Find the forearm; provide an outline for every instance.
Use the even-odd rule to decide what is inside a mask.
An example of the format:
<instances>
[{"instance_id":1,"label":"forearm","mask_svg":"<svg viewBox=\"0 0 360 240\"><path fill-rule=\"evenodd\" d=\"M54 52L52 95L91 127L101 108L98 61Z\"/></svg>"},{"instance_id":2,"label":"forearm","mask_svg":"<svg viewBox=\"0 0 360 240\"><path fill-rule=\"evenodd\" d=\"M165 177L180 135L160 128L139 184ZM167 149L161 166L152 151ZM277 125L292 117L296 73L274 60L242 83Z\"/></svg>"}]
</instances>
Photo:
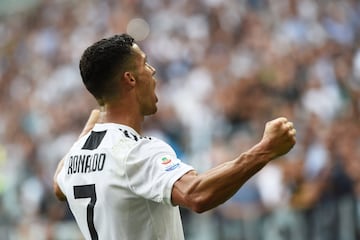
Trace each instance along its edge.
<instances>
[{"instance_id":1,"label":"forearm","mask_svg":"<svg viewBox=\"0 0 360 240\"><path fill-rule=\"evenodd\" d=\"M201 212L209 210L223 203L236 193L243 184L269 162L273 157L269 153L264 151L260 145L256 145L248 151L242 154L237 158L235 160L224 163L202 174L198 175L195 173L190 174L183 179L180 178L179 185L177 185L176 191L185 191L180 193L176 196L182 196L185 198L180 200L180 205L184 204L185 206L190 208L197 212ZM185 181L181 184L182 179Z\"/></svg>"},{"instance_id":2,"label":"forearm","mask_svg":"<svg viewBox=\"0 0 360 240\"><path fill-rule=\"evenodd\" d=\"M240 155L239 157L232 161L223 164L216 168L209 171L200 176L201 180L201 184L199 186L198 191L204 193L209 198L204 202L209 203L205 205L207 211L208 210L215 207L223 203L233 196L240 188L240 187L260 170L269 162L269 158L262 154L249 151Z\"/></svg>"}]
</instances>

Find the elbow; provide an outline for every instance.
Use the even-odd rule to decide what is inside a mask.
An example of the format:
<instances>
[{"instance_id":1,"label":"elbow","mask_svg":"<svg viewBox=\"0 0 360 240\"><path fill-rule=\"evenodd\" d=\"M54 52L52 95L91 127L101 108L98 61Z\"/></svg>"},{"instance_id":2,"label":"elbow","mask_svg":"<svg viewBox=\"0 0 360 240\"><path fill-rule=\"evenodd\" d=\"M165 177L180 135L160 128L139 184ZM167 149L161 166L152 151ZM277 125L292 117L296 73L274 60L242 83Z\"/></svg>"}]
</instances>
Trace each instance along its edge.
<instances>
[{"instance_id":1,"label":"elbow","mask_svg":"<svg viewBox=\"0 0 360 240\"><path fill-rule=\"evenodd\" d=\"M193 198L189 201L192 202L189 204L192 211L196 212L196 213L200 214L210 210L216 206L212 206L211 199L203 196L198 196L196 197L191 197Z\"/></svg>"},{"instance_id":2,"label":"elbow","mask_svg":"<svg viewBox=\"0 0 360 240\"><path fill-rule=\"evenodd\" d=\"M61 201L66 201L66 197L61 191L60 189L60 191L55 189L54 188L54 193L58 200Z\"/></svg>"},{"instance_id":3,"label":"elbow","mask_svg":"<svg viewBox=\"0 0 360 240\"><path fill-rule=\"evenodd\" d=\"M208 210L205 206L198 204L194 205L192 205L191 208L192 211L199 214L203 213L209 210L209 208Z\"/></svg>"},{"instance_id":4,"label":"elbow","mask_svg":"<svg viewBox=\"0 0 360 240\"><path fill-rule=\"evenodd\" d=\"M64 162L64 157L59 163L57 167L56 171L53 178L53 192L57 198L58 200L62 201L66 201L66 197L65 195L60 188L57 182L57 177L60 171L63 166Z\"/></svg>"},{"instance_id":5,"label":"elbow","mask_svg":"<svg viewBox=\"0 0 360 240\"><path fill-rule=\"evenodd\" d=\"M195 208L194 207L193 211L199 214L203 213L209 210L210 210L210 209L200 206Z\"/></svg>"},{"instance_id":6,"label":"elbow","mask_svg":"<svg viewBox=\"0 0 360 240\"><path fill-rule=\"evenodd\" d=\"M53 192L55 196L56 196L59 201L66 201L66 197L62 191L61 190L57 183L54 180L53 185Z\"/></svg>"}]
</instances>

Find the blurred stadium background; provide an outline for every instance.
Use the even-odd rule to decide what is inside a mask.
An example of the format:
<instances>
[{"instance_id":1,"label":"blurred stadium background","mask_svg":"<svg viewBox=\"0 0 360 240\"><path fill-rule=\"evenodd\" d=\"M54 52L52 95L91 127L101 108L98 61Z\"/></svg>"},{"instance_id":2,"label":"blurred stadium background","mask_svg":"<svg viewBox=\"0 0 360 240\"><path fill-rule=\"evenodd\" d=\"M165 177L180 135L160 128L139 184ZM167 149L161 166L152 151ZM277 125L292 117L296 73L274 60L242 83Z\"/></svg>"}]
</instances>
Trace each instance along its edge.
<instances>
[{"instance_id":1,"label":"blurred stadium background","mask_svg":"<svg viewBox=\"0 0 360 240\"><path fill-rule=\"evenodd\" d=\"M73 240L82 239L66 205L57 201L52 194L52 177L56 164L76 138L95 103L82 85L78 69L79 57L86 46L102 37L126 31L134 35L149 57L149 62L158 69L159 112L145 121L146 135L155 135L168 141L176 150L180 158L192 164L201 172L223 161L231 159L260 139L265 121L280 116L286 116L294 122L298 133L298 144L289 154L267 166L255 176L227 203L205 214L197 215L182 209L186 239L205 240L360 240L360 3L356 0L225 0L122 0L72 0L0 0L0 240Z\"/></svg>"}]
</instances>

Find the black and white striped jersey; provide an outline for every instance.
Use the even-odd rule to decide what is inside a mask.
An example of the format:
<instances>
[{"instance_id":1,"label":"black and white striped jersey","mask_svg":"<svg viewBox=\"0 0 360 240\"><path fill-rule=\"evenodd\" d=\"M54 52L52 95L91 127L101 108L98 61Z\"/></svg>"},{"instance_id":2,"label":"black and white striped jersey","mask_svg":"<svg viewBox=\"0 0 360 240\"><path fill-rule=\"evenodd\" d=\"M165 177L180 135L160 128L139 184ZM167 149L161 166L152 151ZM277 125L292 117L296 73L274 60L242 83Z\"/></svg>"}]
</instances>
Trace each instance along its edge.
<instances>
[{"instance_id":1,"label":"black and white striped jersey","mask_svg":"<svg viewBox=\"0 0 360 240\"><path fill-rule=\"evenodd\" d=\"M171 204L171 195L173 184L182 176L193 168L179 160L171 147L160 139L149 137L143 137L130 127L124 125L112 123L104 123L96 124L92 131L78 140L72 147L65 159L63 167L57 178L58 185L66 196L71 210L85 238L89 240L99 239L103 240L132 239L136 240L143 239L184 239L182 225L178 207Z\"/></svg>"}]
</instances>

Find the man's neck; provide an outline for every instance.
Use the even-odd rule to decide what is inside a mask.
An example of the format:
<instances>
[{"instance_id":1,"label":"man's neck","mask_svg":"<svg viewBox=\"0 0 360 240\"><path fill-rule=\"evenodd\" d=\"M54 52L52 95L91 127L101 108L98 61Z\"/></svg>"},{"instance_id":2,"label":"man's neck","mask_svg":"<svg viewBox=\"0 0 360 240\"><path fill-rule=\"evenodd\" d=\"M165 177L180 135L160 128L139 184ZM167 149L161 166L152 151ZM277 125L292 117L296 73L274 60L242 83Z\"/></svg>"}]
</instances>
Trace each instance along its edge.
<instances>
[{"instance_id":1,"label":"man's neck","mask_svg":"<svg viewBox=\"0 0 360 240\"><path fill-rule=\"evenodd\" d=\"M117 105L117 107L114 107L110 105L106 105L103 107L101 107L100 120L101 123L105 123L109 122L121 124L128 126L134 129L136 132L141 133L142 128L142 124L144 120L144 117L136 111L136 109L129 107L124 107Z\"/></svg>"}]
</instances>

